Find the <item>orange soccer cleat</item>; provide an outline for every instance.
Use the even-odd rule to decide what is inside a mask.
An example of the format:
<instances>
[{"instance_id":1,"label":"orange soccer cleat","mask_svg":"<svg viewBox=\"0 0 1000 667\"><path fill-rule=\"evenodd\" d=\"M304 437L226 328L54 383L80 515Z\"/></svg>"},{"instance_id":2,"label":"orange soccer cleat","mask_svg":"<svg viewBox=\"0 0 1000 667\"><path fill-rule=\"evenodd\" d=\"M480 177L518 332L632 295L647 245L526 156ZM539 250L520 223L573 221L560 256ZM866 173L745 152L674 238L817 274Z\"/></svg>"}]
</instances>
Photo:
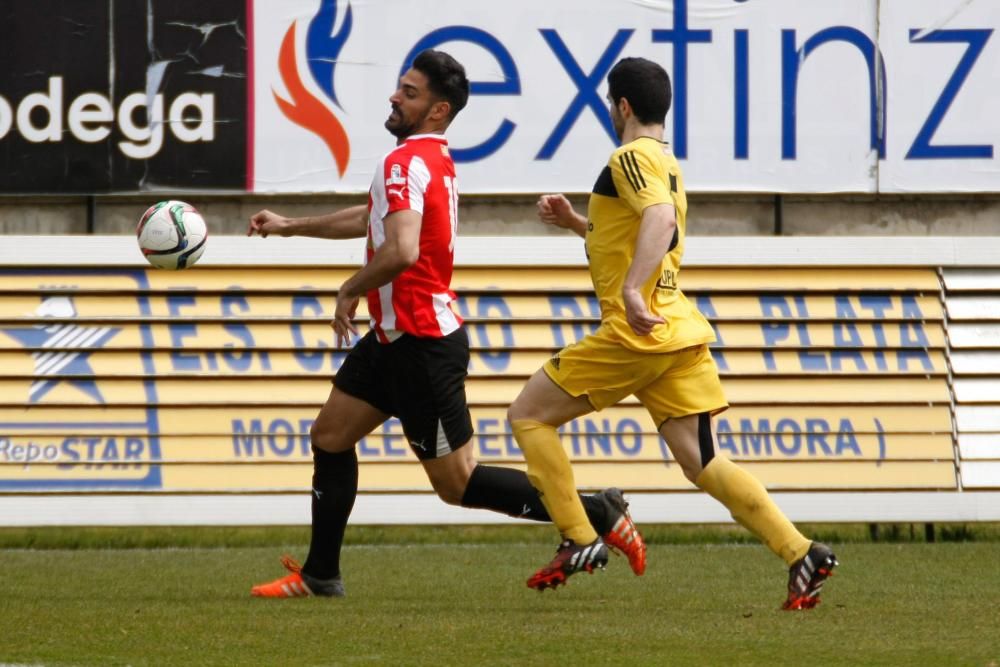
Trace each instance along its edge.
<instances>
[{"instance_id":1,"label":"orange soccer cleat","mask_svg":"<svg viewBox=\"0 0 1000 667\"><path fill-rule=\"evenodd\" d=\"M302 573L301 567L295 560L288 556L282 556L281 563L291 573L273 581L253 586L251 590L251 595L256 597L275 598L290 598L315 596L330 597L343 597L345 593L342 579L339 575L331 580L319 580Z\"/></svg>"},{"instance_id":2,"label":"orange soccer cleat","mask_svg":"<svg viewBox=\"0 0 1000 667\"><path fill-rule=\"evenodd\" d=\"M603 497L610 509L609 516L615 517L612 527L602 535L603 542L615 551L625 555L634 574L638 576L644 574L646 567L646 545L641 534L628 513L628 504L625 500L621 490L616 488L610 488L596 495Z\"/></svg>"}]
</instances>

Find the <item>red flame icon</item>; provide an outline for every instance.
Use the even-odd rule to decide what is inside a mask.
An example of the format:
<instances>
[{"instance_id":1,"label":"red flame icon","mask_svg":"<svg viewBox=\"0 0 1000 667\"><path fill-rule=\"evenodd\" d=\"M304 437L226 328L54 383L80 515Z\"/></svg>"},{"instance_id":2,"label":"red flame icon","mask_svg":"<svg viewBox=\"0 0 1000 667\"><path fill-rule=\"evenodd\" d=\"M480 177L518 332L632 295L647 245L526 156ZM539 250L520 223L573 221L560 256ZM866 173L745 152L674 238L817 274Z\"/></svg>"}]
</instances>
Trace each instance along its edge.
<instances>
[{"instance_id":1,"label":"red flame icon","mask_svg":"<svg viewBox=\"0 0 1000 667\"><path fill-rule=\"evenodd\" d=\"M335 160L341 177L346 171L350 155L350 143L346 132L336 116L319 100L307 91L301 80L298 69L295 51L295 38L296 26L294 22L284 37L280 48L278 65L286 88L292 101L287 101L271 90L280 109L289 120L319 136L327 146Z\"/></svg>"}]
</instances>

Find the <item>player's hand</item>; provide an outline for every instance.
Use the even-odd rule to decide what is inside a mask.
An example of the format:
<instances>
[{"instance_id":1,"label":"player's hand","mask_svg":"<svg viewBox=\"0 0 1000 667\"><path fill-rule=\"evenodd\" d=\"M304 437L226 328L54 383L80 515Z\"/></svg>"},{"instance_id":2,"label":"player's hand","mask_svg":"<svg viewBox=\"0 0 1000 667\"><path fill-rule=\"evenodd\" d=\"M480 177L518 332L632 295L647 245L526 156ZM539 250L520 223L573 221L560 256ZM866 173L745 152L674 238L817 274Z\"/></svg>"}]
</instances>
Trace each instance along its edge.
<instances>
[{"instance_id":1,"label":"player's hand","mask_svg":"<svg viewBox=\"0 0 1000 667\"><path fill-rule=\"evenodd\" d=\"M336 336L336 346L341 347L349 346L353 335L358 335L358 331L352 322L359 304L360 297L351 297L341 296L343 287L337 296L334 318L331 324Z\"/></svg>"},{"instance_id":2,"label":"player's hand","mask_svg":"<svg viewBox=\"0 0 1000 667\"><path fill-rule=\"evenodd\" d=\"M650 335L654 327L665 322L663 318L653 315L649 310L639 290L625 288L622 292L627 322L634 333L640 336Z\"/></svg>"},{"instance_id":3,"label":"player's hand","mask_svg":"<svg viewBox=\"0 0 1000 667\"><path fill-rule=\"evenodd\" d=\"M572 229L576 221L576 214L571 204L563 194L549 194L540 196L537 205L537 213L541 222L562 228Z\"/></svg>"},{"instance_id":4,"label":"player's hand","mask_svg":"<svg viewBox=\"0 0 1000 667\"><path fill-rule=\"evenodd\" d=\"M247 236L253 236L255 233L264 238L271 234L277 234L283 236L287 236L288 219L273 212L265 209L260 211L249 218Z\"/></svg>"}]
</instances>

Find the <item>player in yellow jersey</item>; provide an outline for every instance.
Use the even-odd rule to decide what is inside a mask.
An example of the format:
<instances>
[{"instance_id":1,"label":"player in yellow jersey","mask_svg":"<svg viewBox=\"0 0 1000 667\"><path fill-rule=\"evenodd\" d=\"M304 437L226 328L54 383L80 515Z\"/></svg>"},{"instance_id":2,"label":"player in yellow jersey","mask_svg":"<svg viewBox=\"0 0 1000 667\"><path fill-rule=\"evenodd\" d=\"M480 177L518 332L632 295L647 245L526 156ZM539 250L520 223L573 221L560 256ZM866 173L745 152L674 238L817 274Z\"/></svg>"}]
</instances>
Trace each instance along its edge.
<instances>
[{"instance_id":1,"label":"player in yellow jersey","mask_svg":"<svg viewBox=\"0 0 1000 667\"><path fill-rule=\"evenodd\" d=\"M596 180L585 217L577 214L563 195L544 195L537 204L541 221L571 230L585 238L592 281L602 309L599 330L556 354L529 380L507 414L528 465L528 475L564 539L553 561L528 579L528 586L541 590L559 585L574 573L604 566L608 550L587 519L575 488L573 472L555 429L582 414L610 406L632 394L645 406L687 478L727 507L734 519L756 535L791 567L785 609L799 609L815 607L821 587L838 561L828 546L806 539L775 505L760 482L718 452L713 416L729 407L708 344L716 340L711 326L678 287L685 240L687 203L679 164L662 137L671 95L669 76L658 64L642 58L624 58L608 73L610 115L621 142Z\"/></svg>"}]
</instances>

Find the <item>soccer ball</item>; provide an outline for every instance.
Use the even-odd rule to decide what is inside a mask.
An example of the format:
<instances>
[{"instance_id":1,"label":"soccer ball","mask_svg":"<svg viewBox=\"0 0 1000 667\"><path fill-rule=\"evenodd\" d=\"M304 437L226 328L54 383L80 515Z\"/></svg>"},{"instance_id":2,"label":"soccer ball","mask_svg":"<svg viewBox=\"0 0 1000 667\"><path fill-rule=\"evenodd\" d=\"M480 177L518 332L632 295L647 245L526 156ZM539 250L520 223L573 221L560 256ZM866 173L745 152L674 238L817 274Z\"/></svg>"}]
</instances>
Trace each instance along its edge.
<instances>
[{"instance_id":1,"label":"soccer ball","mask_svg":"<svg viewBox=\"0 0 1000 667\"><path fill-rule=\"evenodd\" d=\"M204 252L207 235L206 223L200 213L190 204L175 200L159 202L147 209L140 219L136 230L139 248L150 264L157 268L175 270L185 269L195 264Z\"/></svg>"}]
</instances>

